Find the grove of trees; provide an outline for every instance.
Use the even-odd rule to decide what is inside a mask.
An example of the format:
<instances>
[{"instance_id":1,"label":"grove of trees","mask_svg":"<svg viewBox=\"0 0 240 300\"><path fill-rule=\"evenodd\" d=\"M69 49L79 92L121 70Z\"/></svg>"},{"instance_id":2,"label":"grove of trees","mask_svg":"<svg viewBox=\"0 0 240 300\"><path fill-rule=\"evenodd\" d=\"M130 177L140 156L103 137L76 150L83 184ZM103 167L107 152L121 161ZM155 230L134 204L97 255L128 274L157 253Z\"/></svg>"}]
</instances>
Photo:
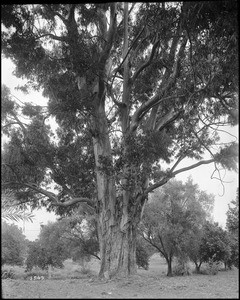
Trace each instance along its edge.
<instances>
[{"instance_id":1,"label":"grove of trees","mask_svg":"<svg viewBox=\"0 0 240 300\"><path fill-rule=\"evenodd\" d=\"M234 265L235 267L239 267L239 189L238 187L237 192L236 199L231 201L231 202L228 208L227 215L227 219L226 226L231 238L230 237L231 243L230 242L231 247L231 255L230 259L227 260L226 264L229 266Z\"/></svg>"},{"instance_id":2,"label":"grove of trees","mask_svg":"<svg viewBox=\"0 0 240 300\"><path fill-rule=\"evenodd\" d=\"M155 251L165 258L168 267L167 276L173 276L173 260L177 259L179 264L184 268L184 264L190 260L195 264L196 272L199 273L202 263L217 263L221 262L225 264L225 267L238 266L238 256L236 238L229 230L225 230L212 220L212 213L214 205L214 196L205 192L200 190L197 184L194 184L190 176L184 185L181 181L171 180L160 189L155 190L147 204L139 228L139 232L142 238L150 244ZM236 218L231 218L235 231L238 231L238 227L239 217L236 213L236 209L233 207L229 209L228 214L234 214ZM232 203L237 203L237 201L232 201Z\"/></svg>"},{"instance_id":3,"label":"grove of trees","mask_svg":"<svg viewBox=\"0 0 240 300\"><path fill-rule=\"evenodd\" d=\"M125 276L136 273L136 252L137 230L150 192L164 185L178 174L205 164L212 164L214 173L221 179L221 168L237 171L237 143L221 144L218 133L219 126L238 124L238 40L237 1L195 2L135 3L126 2L67 4L13 4L1 5L2 41L2 54L15 63L15 76L27 79L27 84L18 88L25 92L34 89L40 91L48 100L47 108L17 101L6 86L2 86L2 133L9 138L2 152L2 190L12 190L19 204L29 203L32 208L44 206L62 216L70 215L75 212L93 217L96 221L101 263L99 277ZM190 157L198 162L179 169L179 163ZM58 127L54 131L48 122L50 117L56 121Z\"/></svg>"},{"instance_id":4,"label":"grove of trees","mask_svg":"<svg viewBox=\"0 0 240 300\"><path fill-rule=\"evenodd\" d=\"M199 190L198 184L194 184L190 176L184 185L181 181L173 180L170 181L160 189L155 190L146 206L142 221L140 227L141 236L156 249L166 260L168 267L167 275L172 277L172 264L174 258L179 257L188 256L188 251L192 251L193 238L199 241L203 226L207 219L211 217L211 213L214 203L214 199L213 195L209 195L205 192Z\"/></svg>"},{"instance_id":5,"label":"grove of trees","mask_svg":"<svg viewBox=\"0 0 240 300\"><path fill-rule=\"evenodd\" d=\"M190 177L184 185L181 181L173 180L169 181L162 189L158 189L152 194L144 212L142 220L139 226L136 244L136 260L137 266L149 270L149 260L152 254L157 253L164 257L167 263L167 276L189 274L188 260L195 264L196 272L200 274L200 268L204 262L210 267L215 263L225 263L225 268L238 267L238 237L231 232L223 229L216 223L212 221L211 215L214 199L212 195L198 189L198 185L193 183ZM25 265L26 271L30 271L36 266L47 271L50 267L63 268L65 259L70 258L84 266L84 262L94 257L100 260L99 253L99 245L97 231L97 225L94 219L73 214L70 216L61 218L55 222L43 226L37 240L33 242L27 241L21 231L14 225L9 225L4 221L2 228L2 265ZM234 232L238 231L238 221L237 206L231 206L228 212L235 214L234 227ZM231 203L237 203L237 199ZM174 260L174 268L171 267Z\"/></svg>"}]
</instances>

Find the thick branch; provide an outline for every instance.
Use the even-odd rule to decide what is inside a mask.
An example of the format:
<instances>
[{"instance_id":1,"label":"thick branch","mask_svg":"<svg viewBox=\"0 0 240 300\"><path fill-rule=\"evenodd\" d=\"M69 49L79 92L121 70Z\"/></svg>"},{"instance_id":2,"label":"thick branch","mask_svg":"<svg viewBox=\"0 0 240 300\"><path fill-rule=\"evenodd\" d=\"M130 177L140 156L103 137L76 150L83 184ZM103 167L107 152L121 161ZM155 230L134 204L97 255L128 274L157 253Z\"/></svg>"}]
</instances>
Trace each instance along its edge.
<instances>
[{"instance_id":1,"label":"thick branch","mask_svg":"<svg viewBox=\"0 0 240 300\"><path fill-rule=\"evenodd\" d=\"M186 156L187 155L181 155L177 160L173 166L170 170L170 172L174 172L173 171L177 166Z\"/></svg>"},{"instance_id":2,"label":"thick branch","mask_svg":"<svg viewBox=\"0 0 240 300\"><path fill-rule=\"evenodd\" d=\"M110 51L113 43L116 30L116 3L111 3L110 8L110 22L109 29L107 35L107 43L106 43L102 53L99 60L100 64L100 66L104 69L106 62L109 56Z\"/></svg>"},{"instance_id":3,"label":"thick branch","mask_svg":"<svg viewBox=\"0 0 240 300\"><path fill-rule=\"evenodd\" d=\"M130 127L130 131L133 132L137 127L140 121L145 114L155 105L161 101L161 102L166 99L175 97L177 96L171 96L161 99L162 96L174 83L175 82L179 72L180 62L182 58L186 44L187 40L186 36L182 42L178 53L177 58L174 64L172 73L169 77L169 79L166 84L161 90L159 87L159 89L155 96L154 96L146 102L141 105L134 114L132 118L132 122Z\"/></svg>"},{"instance_id":4,"label":"thick branch","mask_svg":"<svg viewBox=\"0 0 240 300\"><path fill-rule=\"evenodd\" d=\"M153 107L157 105L166 100L170 100L170 99L178 97L179 96L172 96L161 98L160 95L161 97L160 93L158 93L146 102L141 105L137 111L133 115L131 124L130 129L131 132L135 131L139 123L145 114ZM162 90L161 95L167 88L167 87Z\"/></svg>"},{"instance_id":5,"label":"thick branch","mask_svg":"<svg viewBox=\"0 0 240 300\"><path fill-rule=\"evenodd\" d=\"M113 70L112 75L113 73L111 83L112 86L114 80L117 75L116 75L119 70L121 70L122 66L127 58L130 52L137 41L139 37L140 37L144 30L146 26L147 25L145 25L133 41L127 52L123 58L123 59L119 66ZM137 49L139 48L140 44L138 44ZM132 59L133 59L135 55L133 55ZM138 50L133 51L135 52ZM145 40L147 37L144 39ZM141 43L143 42L142 40Z\"/></svg>"},{"instance_id":6,"label":"thick branch","mask_svg":"<svg viewBox=\"0 0 240 300\"><path fill-rule=\"evenodd\" d=\"M152 48L151 53L148 60L141 66L138 69L133 76L131 80L133 82L134 82L141 72L150 65L152 61L157 48L159 44L160 40L157 40L154 44Z\"/></svg>"},{"instance_id":7,"label":"thick branch","mask_svg":"<svg viewBox=\"0 0 240 300\"><path fill-rule=\"evenodd\" d=\"M67 18L68 22L75 22L74 14L75 12L76 4L69 4L69 12Z\"/></svg>"},{"instance_id":8,"label":"thick branch","mask_svg":"<svg viewBox=\"0 0 240 300\"><path fill-rule=\"evenodd\" d=\"M150 187L145 190L144 195L147 196L149 192L150 192L161 186L165 184L170 180L172 176L165 176L162 180L150 186Z\"/></svg>"},{"instance_id":9,"label":"thick branch","mask_svg":"<svg viewBox=\"0 0 240 300\"><path fill-rule=\"evenodd\" d=\"M68 41L66 37L62 36L58 36L48 33L50 34L45 34L37 37L36 40L47 36L55 40L62 41L62 42L66 42Z\"/></svg>"},{"instance_id":10,"label":"thick branch","mask_svg":"<svg viewBox=\"0 0 240 300\"><path fill-rule=\"evenodd\" d=\"M36 185L28 183L19 183L17 184L22 185L31 189L35 190L37 192L42 194L46 196L52 201L57 202L58 200L57 196L53 193L36 186Z\"/></svg>"},{"instance_id":11,"label":"thick branch","mask_svg":"<svg viewBox=\"0 0 240 300\"><path fill-rule=\"evenodd\" d=\"M52 15L53 16L58 16L66 26L68 22L60 13L59 13L53 10L49 4L45 5L45 6Z\"/></svg>"},{"instance_id":12,"label":"thick branch","mask_svg":"<svg viewBox=\"0 0 240 300\"><path fill-rule=\"evenodd\" d=\"M176 113L175 112L173 108L168 112L168 113L161 118L160 119L156 126L155 125L155 130L159 131L163 129L166 125L176 120L176 118L178 118L181 113L181 111L180 111Z\"/></svg>"},{"instance_id":13,"label":"thick branch","mask_svg":"<svg viewBox=\"0 0 240 300\"><path fill-rule=\"evenodd\" d=\"M214 162L214 159L210 159L208 160L204 160L197 163L184 168L178 170L172 173L172 177L176 176L178 174L192 169L204 164L209 164Z\"/></svg>"},{"instance_id":14,"label":"thick branch","mask_svg":"<svg viewBox=\"0 0 240 300\"><path fill-rule=\"evenodd\" d=\"M73 198L69 200L64 202L60 202L58 199L57 195L56 195L53 193L36 186L36 185L29 183L15 182L12 182L8 183L3 184L5 185L12 184L16 184L24 186L29 188L35 191L48 197L51 202L51 204L55 206L68 207L74 204L82 202L86 203L89 207L93 208L93 203L89 198L83 197L79 197Z\"/></svg>"},{"instance_id":15,"label":"thick branch","mask_svg":"<svg viewBox=\"0 0 240 300\"><path fill-rule=\"evenodd\" d=\"M67 201L63 202L61 202L57 201L52 203L52 205L56 206L67 207L77 203L82 203L80 202L86 203L89 207L93 208L93 203L89 198L83 197L76 197L78 198L73 198Z\"/></svg>"},{"instance_id":16,"label":"thick branch","mask_svg":"<svg viewBox=\"0 0 240 300\"><path fill-rule=\"evenodd\" d=\"M144 195L146 195L150 192L163 185L169 181L170 179L174 177L178 174L192 169L204 164L209 164L214 162L214 159L210 159L208 160L204 160L197 163L184 168L178 170L174 172L168 172L166 176L163 179L156 183L152 185L147 189L145 190Z\"/></svg>"},{"instance_id":17,"label":"thick branch","mask_svg":"<svg viewBox=\"0 0 240 300\"><path fill-rule=\"evenodd\" d=\"M22 129L25 135L27 133L26 129L22 122L21 122L17 116L14 112L11 112L11 114L17 122Z\"/></svg>"},{"instance_id":18,"label":"thick branch","mask_svg":"<svg viewBox=\"0 0 240 300\"><path fill-rule=\"evenodd\" d=\"M9 126L17 124L18 125L20 124L17 122L11 122L7 124L2 126L2 130L3 129Z\"/></svg>"}]
</instances>

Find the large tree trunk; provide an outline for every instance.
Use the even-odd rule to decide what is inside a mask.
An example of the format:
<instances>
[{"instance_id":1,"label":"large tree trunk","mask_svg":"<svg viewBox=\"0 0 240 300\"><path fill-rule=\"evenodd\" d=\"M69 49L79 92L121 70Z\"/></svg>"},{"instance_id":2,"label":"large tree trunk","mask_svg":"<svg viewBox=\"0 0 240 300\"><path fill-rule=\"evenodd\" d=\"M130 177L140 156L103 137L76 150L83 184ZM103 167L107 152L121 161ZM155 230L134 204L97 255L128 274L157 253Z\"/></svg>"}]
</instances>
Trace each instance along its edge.
<instances>
[{"instance_id":1,"label":"large tree trunk","mask_svg":"<svg viewBox=\"0 0 240 300\"><path fill-rule=\"evenodd\" d=\"M135 255L136 251L136 228L129 226L123 233L118 223L114 226L110 226L109 222L101 223L101 220L99 220L99 225L105 227L100 229L100 234L101 264L99 276L107 279L116 276L125 277L129 275L135 274L137 272Z\"/></svg>"},{"instance_id":2,"label":"large tree trunk","mask_svg":"<svg viewBox=\"0 0 240 300\"><path fill-rule=\"evenodd\" d=\"M136 228L140 218L141 210L135 210L133 206L129 205L129 199L130 195L124 192L116 198L115 182L114 177L111 171L112 160L107 121L104 108L104 103L100 103L95 111L93 134L93 142L96 166L97 189L96 215L98 226L98 232L100 247L101 266L99 276L101 277L110 278L114 276L125 276L133 274L137 272L136 263Z\"/></svg>"},{"instance_id":3,"label":"large tree trunk","mask_svg":"<svg viewBox=\"0 0 240 300\"><path fill-rule=\"evenodd\" d=\"M107 278L115 276L127 276L137 273L136 260L136 234L137 226L141 216L144 199L142 199L136 185L129 191L129 183L126 175L129 171L127 164L123 167L124 178L121 179L121 183L124 188L116 197L115 182L114 177L111 172L112 160L112 155L108 129L108 125L105 110L105 97L104 86L107 81L106 70L103 68L99 74L99 85L98 98L95 102L94 121L94 133L93 140L96 166L97 184L97 210L98 232L100 247L101 264L99 276ZM124 31L123 62L124 74L122 104L119 108L120 112L120 117L124 142L126 142L126 136L128 135L129 119L129 108L130 86L129 78L130 74L129 59L127 55L128 47L128 3L124 3ZM103 169L107 162L108 170ZM126 144L124 144L125 150L125 155L127 151Z\"/></svg>"}]
</instances>

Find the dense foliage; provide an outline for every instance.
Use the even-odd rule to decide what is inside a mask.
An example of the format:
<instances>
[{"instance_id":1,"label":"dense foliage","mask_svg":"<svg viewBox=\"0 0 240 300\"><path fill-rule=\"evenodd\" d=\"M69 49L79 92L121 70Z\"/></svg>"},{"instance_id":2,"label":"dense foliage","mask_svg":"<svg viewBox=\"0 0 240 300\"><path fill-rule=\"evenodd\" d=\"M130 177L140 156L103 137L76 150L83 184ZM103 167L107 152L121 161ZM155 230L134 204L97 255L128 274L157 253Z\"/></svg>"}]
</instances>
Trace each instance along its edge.
<instances>
[{"instance_id":1,"label":"dense foliage","mask_svg":"<svg viewBox=\"0 0 240 300\"><path fill-rule=\"evenodd\" d=\"M199 239L197 232L201 231L207 217L209 218L214 205L214 197L200 190L197 184L193 184L192 178L188 178L187 182L184 185L181 181L173 180L169 181L161 190L157 190L152 196L146 206L142 222L140 226L140 231L144 239L149 243L165 258L168 265L168 276L172 276L172 266L173 258L177 257L182 260L188 256L188 250L193 249L192 238L197 235L197 239Z\"/></svg>"},{"instance_id":2,"label":"dense foliage","mask_svg":"<svg viewBox=\"0 0 240 300\"><path fill-rule=\"evenodd\" d=\"M43 270L48 270L50 266L53 267L62 268L64 259L62 250L59 246L55 246L53 250L49 247L44 246L38 241L36 241L29 244L27 260L26 261L26 271L31 271L34 267L38 267Z\"/></svg>"},{"instance_id":3,"label":"dense foliage","mask_svg":"<svg viewBox=\"0 0 240 300\"><path fill-rule=\"evenodd\" d=\"M239 268L239 189L237 189L237 192L236 199L231 201L227 213L227 219L226 226L227 224L227 229L231 237L231 245L230 243L231 249L231 256L229 260L228 259L228 263L231 267L232 263L235 267Z\"/></svg>"},{"instance_id":4,"label":"dense foliage","mask_svg":"<svg viewBox=\"0 0 240 300\"><path fill-rule=\"evenodd\" d=\"M237 192L236 199L231 201L230 205L228 205L227 218L226 224L229 232L236 236L239 236L239 189L237 189Z\"/></svg>"},{"instance_id":5,"label":"dense foliage","mask_svg":"<svg viewBox=\"0 0 240 300\"><path fill-rule=\"evenodd\" d=\"M23 265L24 261L26 257L26 252L27 246L26 242L25 237L22 232L17 226L12 224L10 225L3 221L1 225L2 225L1 232L1 263L2 265L6 264L13 265Z\"/></svg>"},{"instance_id":6,"label":"dense foliage","mask_svg":"<svg viewBox=\"0 0 240 300\"><path fill-rule=\"evenodd\" d=\"M230 257L231 253L230 241L226 231L225 231L216 223L210 224L212 223L207 222L204 226L203 232L204 232L202 239L201 238L200 253L203 260L203 261L207 262L211 260L214 261L220 261L224 262L225 261Z\"/></svg>"},{"instance_id":7,"label":"dense foliage","mask_svg":"<svg viewBox=\"0 0 240 300\"><path fill-rule=\"evenodd\" d=\"M32 88L41 91L48 100L48 107L20 103L13 98L7 87L2 86L2 132L10 138L3 150L2 169L2 187L14 191L17 201L31 203L32 208L43 205L61 215L70 215L77 209L95 217L100 248L101 264L100 276L107 277L121 273L125 275L136 272L136 232L149 192L163 185L179 173L205 164L214 163L215 170L221 179L220 167L236 171L238 150L235 141L226 145L219 142L218 132L219 126L226 125L232 126L238 124L238 56L237 1L202 2L132 3L127 2L68 4L18 4L2 5L2 51L5 57L10 58L16 66L15 76L28 79L27 84L18 88L26 92ZM179 164L187 158L192 158L199 161L186 168L179 168ZM51 116L59 125L54 133L48 122Z\"/></svg>"}]
</instances>

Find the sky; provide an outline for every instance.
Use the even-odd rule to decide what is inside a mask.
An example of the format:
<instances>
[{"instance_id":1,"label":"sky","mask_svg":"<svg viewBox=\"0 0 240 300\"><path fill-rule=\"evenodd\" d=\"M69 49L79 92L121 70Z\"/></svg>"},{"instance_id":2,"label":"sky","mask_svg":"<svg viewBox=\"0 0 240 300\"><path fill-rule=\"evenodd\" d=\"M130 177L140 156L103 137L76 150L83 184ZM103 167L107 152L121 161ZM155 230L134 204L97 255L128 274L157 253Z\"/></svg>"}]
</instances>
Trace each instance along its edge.
<instances>
[{"instance_id":1,"label":"sky","mask_svg":"<svg viewBox=\"0 0 240 300\"><path fill-rule=\"evenodd\" d=\"M215 198L215 204L213 214L214 221L218 222L220 226L225 227L226 223L226 213L228 209L228 204L236 198L236 192L238 185L238 173L226 171L224 178L224 191L220 180L210 178L214 170L214 164L203 165L194 169L181 173L176 176L176 179L185 182L189 176L192 176L193 182L198 184L200 189L207 192L209 194L214 194ZM42 97L41 93L34 91L28 94L25 94L15 88L19 85L26 83L26 81L18 78L13 75L14 65L10 60L2 57L1 72L2 84L4 84L10 89L12 94L22 101L31 102L41 105L47 105L47 99ZM22 228L27 239L31 240L35 240L40 232L41 224L47 224L49 220L53 222L57 219L54 213L49 213L44 209L32 211L35 217L33 223L29 222L14 223ZM238 127L229 127L224 129L231 134L221 133L221 142L238 141ZM191 165L196 162L189 159L182 162L177 169Z\"/></svg>"}]
</instances>

